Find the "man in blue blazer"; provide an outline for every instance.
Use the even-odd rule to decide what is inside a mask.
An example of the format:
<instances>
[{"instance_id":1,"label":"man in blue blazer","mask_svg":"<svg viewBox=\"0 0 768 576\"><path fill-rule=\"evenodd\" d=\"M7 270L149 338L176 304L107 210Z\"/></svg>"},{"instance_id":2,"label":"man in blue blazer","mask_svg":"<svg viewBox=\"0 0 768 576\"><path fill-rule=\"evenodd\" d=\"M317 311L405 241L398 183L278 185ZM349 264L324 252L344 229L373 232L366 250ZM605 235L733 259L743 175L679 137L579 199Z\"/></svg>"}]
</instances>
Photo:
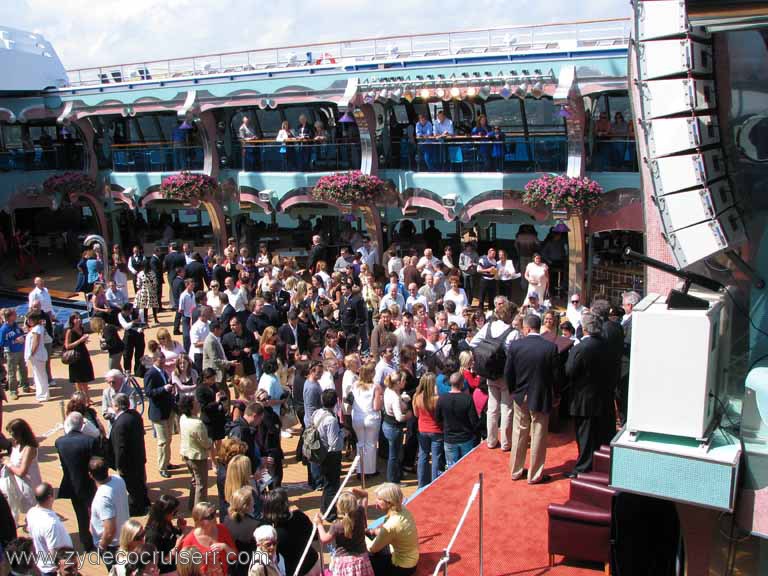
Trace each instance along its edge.
<instances>
[{"instance_id":1,"label":"man in blue blazer","mask_svg":"<svg viewBox=\"0 0 768 576\"><path fill-rule=\"evenodd\" d=\"M512 342L508 348L505 375L514 404L513 427L511 446L511 471L513 480L521 480L526 472L524 467L529 438L531 445L530 465L527 474L528 484L537 484L549 481L550 477L543 472L546 455L549 415L553 406L560 399L555 399L555 388L559 373L558 349L556 345L540 337L541 318L530 314L524 319L523 328L524 338Z\"/></svg>"},{"instance_id":2,"label":"man in blue blazer","mask_svg":"<svg viewBox=\"0 0 768 576\"><path fill-rule=\"evenodd\" d=\"M170 464L171 448L171 443L173 428L171 419L174 404L173 385L164 371L164 357L161 351L157 349L152 356L153 366L145 373L144 380L145 393L149 400L149 418L152 423L156 438L158 451L158 464L159 474L164 478L170 478L169 470L176 467Z\"/></svg>"}]
</instances>

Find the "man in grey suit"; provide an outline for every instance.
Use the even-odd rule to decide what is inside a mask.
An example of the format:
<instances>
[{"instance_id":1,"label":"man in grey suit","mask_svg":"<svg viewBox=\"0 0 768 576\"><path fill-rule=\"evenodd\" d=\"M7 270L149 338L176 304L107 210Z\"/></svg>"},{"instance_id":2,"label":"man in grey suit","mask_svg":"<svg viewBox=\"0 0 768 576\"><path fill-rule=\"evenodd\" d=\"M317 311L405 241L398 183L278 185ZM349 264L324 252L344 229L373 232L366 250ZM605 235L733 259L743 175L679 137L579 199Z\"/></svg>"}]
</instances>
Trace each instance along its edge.
<instances>
[{"instance_id":1,"label":"man in grey suit","mask_svg":"<svg viewBox=\"0 0 768 576\"><path fill-rule=\"evenodd\" d=\"M210 322L209 327L210 331L203 344L203 371L207 368L211 368L216 371L216 379L218 386L225 385L228 373L230 368L237 366L238 362L234 361L228 361L227 359L220 339L223 332L223 327L220 319L215 319Z\"/></svg>"}]
</instances>

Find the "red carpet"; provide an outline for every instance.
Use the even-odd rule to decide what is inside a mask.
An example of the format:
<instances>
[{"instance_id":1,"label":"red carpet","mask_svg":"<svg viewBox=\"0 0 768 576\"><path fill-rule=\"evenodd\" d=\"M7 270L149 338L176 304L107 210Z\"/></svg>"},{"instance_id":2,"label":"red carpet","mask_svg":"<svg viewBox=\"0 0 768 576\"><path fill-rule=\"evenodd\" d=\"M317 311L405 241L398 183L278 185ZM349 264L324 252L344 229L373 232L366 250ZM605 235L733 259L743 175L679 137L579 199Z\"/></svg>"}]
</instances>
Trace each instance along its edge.
<instances>
[{"instance_id":1,"label":"red carpet","mask_svg":"<svg viewBox=\"0 0 768 576\"><path fill-rule=\"evenodd\" d=\"M509 453L489 449L483 444L462 460L411 501L408 505L415 517L419 534L421 557L418 574L422 576L431 575L453 533L480 472L484 473L484 575L489 576L531 576L540 575L563 576L594 576L602 573L602 565L580 564L555 556L555 567L548 568L547 537L548 522L547 507L549 503L567 501L570 482L562 474L572 468L577 454L575 443L570 436L550 434L545 472L554 478L549 484L529 485L524 481L512 482L509 470ZM478 574L479 514L475 503L452 551L449 575Z\"/></svg>"}]
</instances>

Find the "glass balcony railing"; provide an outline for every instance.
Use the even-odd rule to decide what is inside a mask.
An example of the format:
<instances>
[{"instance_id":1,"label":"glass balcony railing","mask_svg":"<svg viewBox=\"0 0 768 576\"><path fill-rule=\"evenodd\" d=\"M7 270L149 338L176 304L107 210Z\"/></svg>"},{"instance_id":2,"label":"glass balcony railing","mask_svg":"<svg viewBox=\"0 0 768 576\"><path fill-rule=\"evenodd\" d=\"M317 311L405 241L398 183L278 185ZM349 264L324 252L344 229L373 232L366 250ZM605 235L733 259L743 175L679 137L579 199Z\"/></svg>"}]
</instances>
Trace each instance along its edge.
<instances>
[{"instance_id":1,"label":"glass balcony railing","mask_svg":"<svg viewBox=\"0 0 768 576\"><path fill-rule=\"evenodd\" d=\"M588 170L598 172L638 172L639 168L638 164L635 140L621 139L612 139L608 140L595 140L592 145L591 152L588 161Z\"/></svg>"},{"instance_id":2,"label":"glass balcony railing","mask_svg":"<svg viewBox=\"0 0 768 576\"><path fill-rule=\"evenodd\" d=\"M269 141L260 141L238 142L232 144L232 150L224 164L228 167L248 172L317 172L355 170L360 168L361 159L359 142L324 142L293 140L283 142Z\"/></svg>"},{"instance_id":3,"label":"glass balcony railing","mask_svg":"<svg viewBox=\"0 0 768 576\"><path fill-rule=\"evenodd\" d=\"M499 140L461 136L442 139L420 139L415 144L402 139L394 148L399 148L399 168L424 172L509 172L564 171L567 166L567 141L565 136L506 136Z\"/></svg>"},{"instance_id":4,"label":"glass balcony railing","mask_svg":"<svg viewBox=\"0 0 768 576\"><path fill-rule=\"evenodd\" d=\"M15 148L10 148L0 152L0 171L73 170L81 170L84 166L84 157L82 144L78 142L70 143L57 143L48 148L37 146L31 149Z\"/></svg>"},{"instance_id":5,"label":"glass balcony railing","mask_svg":"<svg viewBox=\"0 0 768 576\"><path fill-rule=\"evenodd\" d=\"M113 168L115 172L162 172L188 170L202 170L204 166L204 152L202 146L175 146L168 144L114 144L112 148L112 154Z\"/></svg>"}]
</instances>

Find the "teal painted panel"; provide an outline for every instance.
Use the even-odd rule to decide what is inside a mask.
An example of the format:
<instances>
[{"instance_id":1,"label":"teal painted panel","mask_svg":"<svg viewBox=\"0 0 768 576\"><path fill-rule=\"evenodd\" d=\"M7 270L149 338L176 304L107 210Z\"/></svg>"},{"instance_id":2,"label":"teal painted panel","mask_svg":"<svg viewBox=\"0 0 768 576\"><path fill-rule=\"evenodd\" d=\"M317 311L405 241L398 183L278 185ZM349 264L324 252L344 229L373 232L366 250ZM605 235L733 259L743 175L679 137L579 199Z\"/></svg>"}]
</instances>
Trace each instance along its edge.
<instances>
[{"instance_id":1,"label":"teal painted panel","mask_svg":"<svg viewBox=\"0 0 768 576\"><path fill-rule=\"evenodd\" d=\"M635 492L726 510L730 509L731 503L733 468L726 465L672 455L615 446L612 451L611 468L611 484L614 488Z\"/></svg>"},{"instance_id":2,"label":"teal painted panel","mask_svg":"<svg viewBox=\"0 0 768 576\"><path fill-rule=\"evenodd\" d=\"M319 172L315 173L287 172L237 172L237 182L239 186L245 186L250 187L259 191L264 190L274 190L278 201L287 193L298 188L312 187L321 177L330 173Z\"/></svg>"},{"instance_id":3,"label":"teal painted panel","mask_svg":"<svg viewBox=\"0 0 768 576\"><path fill-rule=\"evenodd\" d=\"M640 189L641 182L639 172L589 172L586 175L600 184L606 192L622 188L629 188Z\"/></svg>"}]
</instances>

